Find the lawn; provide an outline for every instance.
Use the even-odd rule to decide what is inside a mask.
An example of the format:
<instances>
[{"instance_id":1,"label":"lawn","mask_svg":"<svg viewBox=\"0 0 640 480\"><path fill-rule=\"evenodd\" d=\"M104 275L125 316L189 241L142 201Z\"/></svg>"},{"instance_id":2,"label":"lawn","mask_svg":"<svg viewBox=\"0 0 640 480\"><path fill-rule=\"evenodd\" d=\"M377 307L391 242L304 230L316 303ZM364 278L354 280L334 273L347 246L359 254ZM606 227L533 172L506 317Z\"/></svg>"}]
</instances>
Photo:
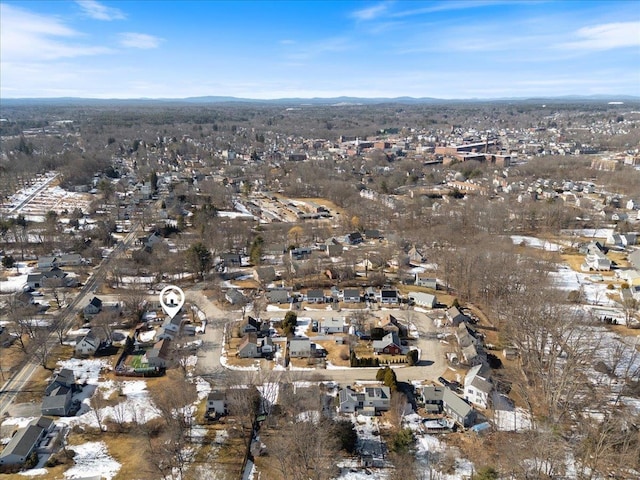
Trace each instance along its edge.
<instances>
[{"instance_id":1,"label":"lawn","mask_svg":"<svg viewBox=\"0 0 640 480\"><path fill-rule=\"evenodd\" d=\"M131 356L128 363L133 368L144 368L148 366L149 365L143 362L144 355L140 354L142 355L135 355Z\"/></svg>"}]
</instances>

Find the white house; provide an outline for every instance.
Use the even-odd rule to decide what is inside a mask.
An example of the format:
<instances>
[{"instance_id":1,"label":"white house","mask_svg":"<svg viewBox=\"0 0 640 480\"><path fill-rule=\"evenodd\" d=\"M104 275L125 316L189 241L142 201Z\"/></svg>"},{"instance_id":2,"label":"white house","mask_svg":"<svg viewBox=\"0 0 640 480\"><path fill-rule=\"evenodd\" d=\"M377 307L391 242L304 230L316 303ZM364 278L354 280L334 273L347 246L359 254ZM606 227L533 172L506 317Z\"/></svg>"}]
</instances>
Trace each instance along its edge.
<instances>
[{"instance_id":1,"label":"white house","mask_svg":"<svg viewBox=\"0 0 640 480\"><path fill-rule=\"evenodd\" d=\"M96 352L100 343L98 339L91 329L85 336L81 338L76 342L75 349L75 354L78 356L85 356L94 355Z\"/></svg>"},{"instance_id":2,"label":"white house","mask_svg":"<svg viewBox=\"0 0 640 480\"><path fill-rule=\"evenodd\" d=\"M473 367L469 370L465 378L464 385L464 398L468 401L482 408L486 408L488 407L490 395L493 390L493 385L490 381L489 368L481 364Z\"/></svg>"},{"instance_id":3,"label":"white house","mask_svg":"<svg viewBox=\"0 0 640 480\"><path fill-rule=\"evenodd\" d=\"M227 408L225 396L225 392L218 390L214 390L209 393L207 400L207 412L210 414L215 412L215 416L220 416L227 413Z\"/></svg>"},{"instance_id":4,"label":"white house","mask_svg":"<svg viewBox=\"0 0 640 480\"><path fill-rule=\"evenodd\" d=\"M346 327L344 318L332 318L326 319L323 318L320 322L320 326L319 331L325 334L344 333Z\"/></svg>"},{"instance_id":5,"label":"white house","mask_svg":"<svg viewBox=\"0 0 640 480\"><path fill-rule=\"evenodd\" d=\"M593 249L591 252L586 255L584 264L580 267L584 271L589 271L593 270L598 271L607 271L611 270L611 260L607 258L605 254L598 250Z\"/></svg>"},{"instance_id":6,"label":"white house","mask_svg":"<svg viewBox=\"0 0 640 480\"><path fill-rule=\"evenodd\" d=\"M409 292L408 297L413 300L416 305L425 307L430 308L434 308L437 303L436 296L434 295L421 292Z\"/></svg>"}]
</instances>

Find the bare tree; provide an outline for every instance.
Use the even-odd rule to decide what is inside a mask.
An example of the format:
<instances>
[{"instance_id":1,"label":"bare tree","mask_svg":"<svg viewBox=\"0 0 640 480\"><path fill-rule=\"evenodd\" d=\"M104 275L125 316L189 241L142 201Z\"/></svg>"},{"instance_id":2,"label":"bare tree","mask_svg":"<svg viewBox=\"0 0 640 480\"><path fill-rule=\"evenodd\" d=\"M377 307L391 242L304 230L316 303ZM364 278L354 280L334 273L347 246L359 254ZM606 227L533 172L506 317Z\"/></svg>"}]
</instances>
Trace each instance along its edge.
<instances>
[{"instance_id":1,"label":"bare tree","mask_svg":"<svg viewBox=\"0 0 640 480\"><path fill-rule=\"evenodd\" d=\"M41 366L46 369L50 369L48 366L48 361L52 352L52 346L49 341L50 335L47 329L43 328L40 328L34 331L29 348L38 360Z\"/></svg>"}]
</instances>

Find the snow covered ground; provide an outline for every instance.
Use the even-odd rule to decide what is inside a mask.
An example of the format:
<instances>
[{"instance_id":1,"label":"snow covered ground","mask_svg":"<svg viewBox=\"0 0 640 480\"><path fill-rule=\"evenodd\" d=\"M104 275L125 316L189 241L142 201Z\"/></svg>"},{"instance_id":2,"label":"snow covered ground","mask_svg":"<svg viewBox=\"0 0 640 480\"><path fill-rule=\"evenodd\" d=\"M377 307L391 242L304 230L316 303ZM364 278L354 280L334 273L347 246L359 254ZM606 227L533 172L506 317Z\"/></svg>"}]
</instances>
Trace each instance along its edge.
<instances>
[{"instance_id":1,"label":"snow covered ground","mask_svg":"<svg viewBox=\"0 0 640 480\"><path fill-rule=\"evenodd\" d=\"M594 305L598 305L611 307L615 307L619 304L606 295L613 291L607 289L608 283L605 281L596 281L600 279L590 274L577 272L565 265L558 265L558 270L549 273L556 287L561 290L568 291L581 291L587 303Z\"/></svg>"},{"instance_id":2,"label":"snow covered ground","mask_svg":"<svg viewBox=\"0 0 640 480\"><path fill-rule=\"evenodd\" d=\"M121 465L109 455L105 442L89 442L81 445L70 446L69 448L75 452L74 461L74 466L69 469L64 473L65 477L69 479L94 477L96 476L110 480L117 474L121 467Z\"/></svg>"},{"instance_id":3,"label":"snow covered ground","mask_svg":"<svg viewBox=\"0 0 640 480\"><path fill-rule=\"evenodd\" d=\"M563 248L561 245L534 237L526 236L515 235L511 235L510 237L514 245L520 245L524 243L524 245L533 248L556 252L561 250Z\"/></svg>"},{"instance_id":4,"label":"snow covered ground","mask_svg":"<svg viewBox=\"0 0 640 480\"><path fill-rule=\"evenodd\" d=\"M18 292L22 291L24 286L26 285L27 277L34 269L33 267L29 267L23 262L17 262L18 267L17 271L21 273L20 274L6 277L8 278L4 281L0 282L0 293L9 293Z\"/></svg>"}]
</instances>

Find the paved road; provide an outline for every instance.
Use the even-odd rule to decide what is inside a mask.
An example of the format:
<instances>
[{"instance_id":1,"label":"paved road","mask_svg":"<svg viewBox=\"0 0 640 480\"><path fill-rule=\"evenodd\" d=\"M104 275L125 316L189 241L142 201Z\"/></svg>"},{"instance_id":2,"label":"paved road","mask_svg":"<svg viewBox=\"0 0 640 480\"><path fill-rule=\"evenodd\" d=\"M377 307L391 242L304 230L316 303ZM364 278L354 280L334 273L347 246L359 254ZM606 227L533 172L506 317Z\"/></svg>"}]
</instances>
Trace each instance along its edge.
<instances>
[{"instance_id":1,"label":"paved road","mask_svg":"<svg viewBox=\"0 0 640 480\"><path fill-rule=\"evenodd\" d=\"M110 255L102 261L73 300L60 315L58 321L64 325L65 329L70 327L74 321L77 308L88 303L98 285L105 279L107 268L111 261L125 252L128 247L135 239L141 227L138 223L131 231L113 250ZM25 388L32 376L41 366L36 356L32 355L20 370L16 371L4 384L0 390L0 417L4 416L20 391ZM56 331L51 331L47 340L48 348L53 348L58 342Z\"/></svg>"}]
</instances>

